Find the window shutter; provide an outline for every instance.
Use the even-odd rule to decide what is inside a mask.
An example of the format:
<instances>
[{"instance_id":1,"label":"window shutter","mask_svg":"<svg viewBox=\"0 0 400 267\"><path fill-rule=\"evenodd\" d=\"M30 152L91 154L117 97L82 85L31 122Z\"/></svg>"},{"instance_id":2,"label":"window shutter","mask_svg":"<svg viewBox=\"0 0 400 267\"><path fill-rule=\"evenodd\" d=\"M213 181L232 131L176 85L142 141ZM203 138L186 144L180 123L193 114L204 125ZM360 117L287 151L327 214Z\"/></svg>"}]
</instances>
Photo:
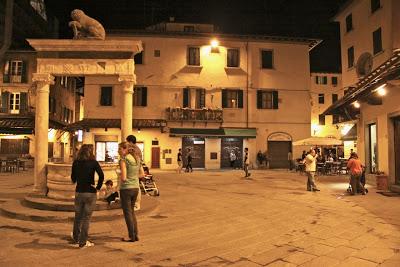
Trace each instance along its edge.
<instances>
[{"instance_id":1,"label":"window shutter","mask_svg":"<svg viewBox=\"0 0 400 267\"><path fill-rule=\"evenodd\" d=\"M2 97L1 101L2 99L1 106L1 112L7 113L9 108L9 92L2 92L1 97Z\"/></svg>"},{"instance_id":2,"label":"window shutter","mask_svg":"<svg viewBox=\"0 0 400 267\"><path fill-rule=\"evenodd\" d=\"M257 109L262 109L262 90L257 90Z\"/></svg>"},{"instance_id":3,"label":"window shutter","mask_svg":"<svg viewBox=\"0 0 400 267\"><path fill-rule=\"evenodd\" d=\"M227 91L223 89L222 92L222 108L227 108Z\"/></svg>"},{"instance_id":4,"label":"window shutter","mask_svg":"<svg viewBox=\"0 0 400 267\"><path fill-rule=\"evenodd\" d=\"M272 92L273 102L273 109L278 109L278 91L274 91Z\"/></svg>"},{"instance_id":5,"label":"window shutter","mask_svg":"<svg viewBox=\"0 0 400 267\"><path fill-rule=\"evenodd\" d=\"M20 111L27 111L27 93L25 92L21 92L20 95Z\"/></svg>"},{"instance_id":6,"label":"window shutter","mask_svg":"<svg viewBox=\"0 0 400 267\"><path fill-rule=\"evenodd\" d=\"M147 87L142 87L142 106L147 106Z\"/></svg>"},{"instance_id":7,"label":"window shutter","mask_svg":"<svg viewBox=\"0 0 400 267\"><path fill-rule=\"evenodd\" d=\"M27 81L28 79L27 80L28 75L27 70L28 70L27 65L28 67L28 63L27 61L23 61L22 63L22 67L21 82L23 83L27 83Z\"/></svg>"},{"instance_id":8,"label":"window shutter","mask_svg":"<svg viewBox=\"0 0 400 267\"><path fill-rule=\"evenodd\" d=\"M241 90L237 90L238 94L238 108L243 108L243 91Z\"/></svg>"},{"instance_id":9,"label":"window shutter","mask_svg":"<svg viewBox=\"0 0 400 267\"><path fill-rule=\"evenodd\" d=\"M10 81L10 76L11 70L10 72L11 65L11 61L6 61L4 65L3 74L3 83L9 83Z\"/></svg>"},{"instance_id":10,"label":"window shutter","mask_svg":"<svg viewBox=\"0 0 400 267\"><path fill-rule=\"evenodd\" d=\"M188 107L189 107L189 88L184 88L183 91L183 108Z\"/></svg>"}]
</instances>

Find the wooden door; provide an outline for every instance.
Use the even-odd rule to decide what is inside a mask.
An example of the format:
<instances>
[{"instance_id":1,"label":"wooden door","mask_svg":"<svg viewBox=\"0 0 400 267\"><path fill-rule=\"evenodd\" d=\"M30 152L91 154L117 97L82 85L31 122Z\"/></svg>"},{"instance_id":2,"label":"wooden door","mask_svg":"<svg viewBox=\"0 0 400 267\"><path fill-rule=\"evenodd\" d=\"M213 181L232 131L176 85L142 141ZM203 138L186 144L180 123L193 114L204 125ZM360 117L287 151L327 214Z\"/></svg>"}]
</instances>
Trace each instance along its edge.
<instances>
[{"instance_id":1,"label":"wooden door","mask_svg":"<svg viewBox=\"0 0 400 267\"><path fill-rule=\"evenodd\" d=\"M151 168L160 168L160 147L152 147L151 154Z\"/></svg>"},{"instance_id":2,"label":"wooden door","mask_svg":"<svg viewBox=\"0 0 400 267\"><path fill-rule=\"evenodd\" d=\"M291 145L291 141L268 141L268 155L269 167L272 168L289 168L288 155L289 150L290 152Z\"/></svg>"},{"instance_id":3,"label":"wooden door","mask_svg":"<svg viewBox=\"0 0 400 267\"><path fill-rule=\"evenodd\" d=\"M395 161L395 182L396 184L400 184L400 117L398 117L394 119L394 143Z\"/></svg>"},{"instance_id":4,"label":"wooden door","mask_svg":"<svg viewBox=\"0 0 400 267\"><path fill-rule=\"evenodd\" d=\"M195 168L205 168L205 139L203 138L189 137L186 137L182 138L182 151L184 164L186 165L186 160L188 149L188 147L191 151L192 157L192 167Z\"/></svg>"}]
</instances>

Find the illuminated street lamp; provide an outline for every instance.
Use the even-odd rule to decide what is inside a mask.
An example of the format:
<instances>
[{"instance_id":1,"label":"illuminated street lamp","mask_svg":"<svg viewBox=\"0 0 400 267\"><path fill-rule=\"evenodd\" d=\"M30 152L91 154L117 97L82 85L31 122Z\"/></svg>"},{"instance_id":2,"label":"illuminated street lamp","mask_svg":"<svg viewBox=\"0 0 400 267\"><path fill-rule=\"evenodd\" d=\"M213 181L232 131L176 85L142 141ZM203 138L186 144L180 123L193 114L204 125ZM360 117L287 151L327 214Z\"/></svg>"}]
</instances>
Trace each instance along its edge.
<instances>
[{"instance_id":1,"label":"illuminated street lamp","mask_svg":"<svg viewBox=\"0 0 400 267\"><path fill-rule=\"evenodd\" d=\"M386 95L387 92L385 88L386 86L386 84L384 84L380 86L376 89L376 93L377 92L379 96L383 96Z\"/></svg>"},{"instance_id":2,"label":"illuminated street lamp","mask_svg":"<svg viewBox=\"0 0 400 267\"><path fill-rule=\"evenodd\" d=\"M358 101L354 101L356 102L353 102L353 106L356 108L360 108L360 103Z\"/></svg>"},{"instance_id":3,"label":"illuminated street lamp","mask_svg":"<svg viewBox=\"0 0 400 267\"><path fill-rule=\"evenodd\" d=\"M213 39L213 41L212 39L210 43L211 45L211 52L214 53L219 53L219 43L217 39Z\"/></svg>"}]
</instances>

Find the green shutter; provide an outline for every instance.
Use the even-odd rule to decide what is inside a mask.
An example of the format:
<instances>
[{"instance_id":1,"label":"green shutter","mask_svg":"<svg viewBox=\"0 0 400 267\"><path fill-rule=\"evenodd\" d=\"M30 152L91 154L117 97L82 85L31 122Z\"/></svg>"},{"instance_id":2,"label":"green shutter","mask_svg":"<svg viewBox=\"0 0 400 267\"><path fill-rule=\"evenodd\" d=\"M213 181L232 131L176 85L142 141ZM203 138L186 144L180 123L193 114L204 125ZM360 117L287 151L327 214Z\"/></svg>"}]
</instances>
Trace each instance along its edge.
<instances>
[{"instance_id":1,"label":"green shutter","mask_svg":"<svg viewBox=\"0 0 400 267\"><path fill-rule=\"evenodd\" d=\"M142 87L142 106L147 106L147 87Z\"/></svg>"},{"instance_id":2,"label":"green shutter","mask_svg":"<svg viewBox=\"0 0 400 267\"><path fill-rule=\"evenodd\" d=\"M241 90L237 90L238 94L238 108L243 108L243 91Z\"/></svg>"},{"instance_id":3,"label":"green shutter","mask_svg":"<svg viewBox=\"0 0 400 267\"><path fill-rule=\"evenodd\" d=\"M27 93L25 92L21 92L20 95L20 111L24 112L27 111Z\"/></svg>"},{"instance_id":4,"label":"green shutter","mask_svg":"<svg viewBox=\"0 0 400 267\"><path fill-rule=\"evenodd\" d=\"M262 90L257 90L257 109L262 109Z\"/></svg>"},{"instance_id":5,"label":"green shutter","mask_svg":"<svg viewBox=\"0 0 400 267\"><path fill-rule=\"evenodd\" d=\"M227 92L224 88L222 91L222 108L227 108Z\"/></svg>"},{"instance_id":6,"label":"green shutter","mask_svg":"<svg viewBox=\"0 0 400 267\"><path fill-rule=\"evenodd\" d=\"M23 61L22 64L22 73L21 82L23 83L27 83L28 79L28 63L27 61Z\"/></svg>"},{"instance_id":7,"label":"green shutter","mask_svg":"<svg viewBox=\"0 0 400 267\"><path fill-rule=\"evenodd\" d=\"M3 72L3 83L9 83L10 81L10 75L11 61L6 61L4 65Z\"/></svg>"},{"instance_id":8,"label":"green shutter","mask_svg":"<svg viewBox=\"0 0 400 267\"><path fill-rule=\"evenodd\" d=\"M278 91L274 91L272 92L273 100L273 109L278 109Z\"/></svg>"},{"instance_id":9,"label":"green shutter","mask_svg":"<svg viewBox=\"0 0 400 267\"><path fill-rule=\"evenodd\" d=\"M188 107L189 107L189 88L184 88L183 91L183 108Z\"/></svg>"},{"instance_id":10,"label":"green shutter","mask_svg":"<svg viewBox=\"0 0 400 267\"><path fill-rule=\"evenodd\" d=\"M1 95L2 100L1 103L1 112L3 113L7 113L9 108L9 92L2 92Z\"/></svg>"}]
</instances>

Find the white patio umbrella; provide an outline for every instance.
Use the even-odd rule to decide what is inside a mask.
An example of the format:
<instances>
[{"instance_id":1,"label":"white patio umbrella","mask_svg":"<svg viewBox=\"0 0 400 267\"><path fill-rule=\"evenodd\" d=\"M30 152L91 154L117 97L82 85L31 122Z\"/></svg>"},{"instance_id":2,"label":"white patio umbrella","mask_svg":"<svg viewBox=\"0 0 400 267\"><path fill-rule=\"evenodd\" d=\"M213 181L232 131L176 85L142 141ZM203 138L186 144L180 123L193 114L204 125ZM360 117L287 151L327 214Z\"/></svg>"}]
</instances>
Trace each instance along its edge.
<instances>
[{"instance_id":1,"label":"white patio umbrella","mask_svg":"<svg viewBox=\"0 0 400 267\"><path fill-rule=\"evenodd\" d=\"M334 138L324 137L310 137L305 139L304 139L293 142L293 145L296 146L325 146L342 145L343 143L342 141Z\"/></svg>"}]
</instances>

